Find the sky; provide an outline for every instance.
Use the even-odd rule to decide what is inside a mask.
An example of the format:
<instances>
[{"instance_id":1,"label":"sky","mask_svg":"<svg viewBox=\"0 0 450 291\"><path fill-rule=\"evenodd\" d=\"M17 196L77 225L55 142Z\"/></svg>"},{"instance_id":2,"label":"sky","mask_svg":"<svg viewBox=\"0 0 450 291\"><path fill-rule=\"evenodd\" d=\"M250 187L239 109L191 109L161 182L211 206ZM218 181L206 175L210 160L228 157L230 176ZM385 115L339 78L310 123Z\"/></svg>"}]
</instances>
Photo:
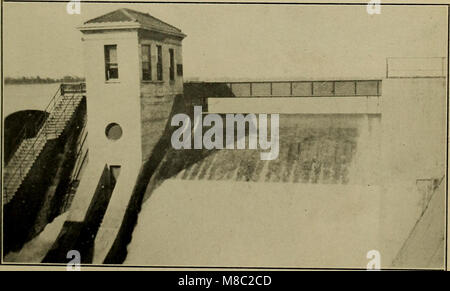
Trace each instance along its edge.
<instances>
[{"instance_id":1,"label":"sky","mask_svg":"<svg viewBox=\"0 0 450 291\"><path fill-rule=\"evenodd\" d=\"M60 77L66 75L83 76L81 40L81 34L76 28L86 21L119 8L129 8L148 13L181 29L187 36L183 42L184 75L186 79L197 78L201 80L275 79L330 79L379 78L385 76L386 57L447 57L447 10L443 7L405 6L382 6L381 14L368 15L365 6L257 5L153 4L107 4L81 3L81 15L68 15L65 3L14 3L8 2L4 4L4 76L25 76Z\"/></svg>"}]
</instances>

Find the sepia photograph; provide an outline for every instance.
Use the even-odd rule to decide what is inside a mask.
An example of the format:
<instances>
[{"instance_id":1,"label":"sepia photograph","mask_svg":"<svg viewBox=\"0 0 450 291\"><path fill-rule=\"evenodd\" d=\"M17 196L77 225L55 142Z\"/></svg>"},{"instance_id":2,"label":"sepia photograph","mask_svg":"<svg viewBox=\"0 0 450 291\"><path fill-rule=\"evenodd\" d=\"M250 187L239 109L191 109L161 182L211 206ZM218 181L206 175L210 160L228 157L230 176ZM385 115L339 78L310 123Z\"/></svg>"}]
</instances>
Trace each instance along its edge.
<instances>
[{"instance_id":1,"label":"sepia photograph","mask_svg":"<svg viewBox=\"0 0 450 291\"><path fill-rule=\"evenodd\" d=\"M449 6L445 4L390 4L375 0L349 4L253 2L145 2L68 0L59 2L2 1L2 148L1 267L53 266L64 270L106 266L151 269L184 268L298 270L447 270L447 191ZM213 286L214 280L196 281L186 275L177 284ZM270 277L261 277L261 285L270 285ZM224 278L220 285L232 284L233 280Z\"/></svg>"}]
</instances>

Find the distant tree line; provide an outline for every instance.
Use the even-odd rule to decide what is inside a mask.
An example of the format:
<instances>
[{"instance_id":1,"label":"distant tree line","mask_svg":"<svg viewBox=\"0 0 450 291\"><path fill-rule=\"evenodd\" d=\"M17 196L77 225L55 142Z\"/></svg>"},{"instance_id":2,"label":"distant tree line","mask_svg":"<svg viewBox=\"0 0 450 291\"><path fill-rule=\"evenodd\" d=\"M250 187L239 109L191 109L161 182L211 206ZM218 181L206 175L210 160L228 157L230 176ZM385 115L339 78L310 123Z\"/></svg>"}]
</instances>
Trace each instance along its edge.
<instances>
[{"instance_id":1,"label":"distant tree line","mask_svg":"<svg viewBox=\"0 0 450 291\"><path fill-rule=\"evenodd\" d=\"M51 78L47 77L42 79L39 75L35 77L5 77L5 84L40 84L61 83L79 82L83 82L86 80L82 77L74 76L65 76L61 78Z\"/></svg>"}]
</instances>

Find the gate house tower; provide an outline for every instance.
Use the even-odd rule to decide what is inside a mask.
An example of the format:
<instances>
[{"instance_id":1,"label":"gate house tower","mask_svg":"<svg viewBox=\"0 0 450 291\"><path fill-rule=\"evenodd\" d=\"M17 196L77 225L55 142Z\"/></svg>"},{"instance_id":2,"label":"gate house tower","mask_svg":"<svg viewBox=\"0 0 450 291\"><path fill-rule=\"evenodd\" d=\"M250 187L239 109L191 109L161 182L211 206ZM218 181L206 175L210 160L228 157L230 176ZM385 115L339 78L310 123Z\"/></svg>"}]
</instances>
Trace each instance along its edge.
<instances>
[{"instance_id":1,"label":"gate house tower","mask_svg":"<svg viewBox=\"0 0 450 291\"><path fill-rule=\"evenodd\" d=\"M128 9L120 9L85 22L79 29L83 34L84 59L87 93L87 103L89 155L89 164L118 165L124 170L125 165L140 166L147 158L161 135L170 113L175 95L183 93L182 41L185 36L180 30L148 14Z\"/></svg>"},{"instance_id":2,"label":"gate house tower","mask_svg":"<svg viewBox=\"0 0 450 291\"><path fill-rule=\"evenodd\" d=\"M118 234L133 192L141 166L150 156L155 146L162 136L170 115L176 96L183 93L183 71L181 42L185 36L180 30L147 14L127 9L120 9L85 22L79 29L82 33L87 96L87 120L89 160L80 183L67 220L71 222L84 222L89 216L90 210L95 203L95 193L102 189L113 189L103 218L95 239L93 262L100 263L104 261Z\"/></svg>"}]
</instances>

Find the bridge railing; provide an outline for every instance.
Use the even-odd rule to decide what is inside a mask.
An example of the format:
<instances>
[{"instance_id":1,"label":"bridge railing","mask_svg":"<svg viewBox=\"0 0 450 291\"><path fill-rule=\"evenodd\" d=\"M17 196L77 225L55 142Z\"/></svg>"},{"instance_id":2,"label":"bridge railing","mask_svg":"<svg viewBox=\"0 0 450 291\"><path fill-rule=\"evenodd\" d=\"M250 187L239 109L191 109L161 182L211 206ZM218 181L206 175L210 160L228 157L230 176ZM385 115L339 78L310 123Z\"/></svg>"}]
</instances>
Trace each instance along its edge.
<instances>
[{"instance_id":1,"label":"bridge railing","mask_svg":"<svg viewBox=\"0 0 450 291\"><path fill-rule=\"evenodd\" d=\"M381 80L332 80L330 81L268 81L246 82L231 82L225 83L230 90L234 97L286 97L290 96L295 97L318 97L363 96L381 96Z\"/></svg>"},{"instance_id":2,"label":"bridge railing","mask_svg":"<svg viewBox=\"0 0 450 291\"><path fill-rule=\"evenodd\" d=\"M188 93L194 105L200 105L204 108L208 108L208 98L221 98L225 97L238 98L253 98L300 97L363 97L379 97L382 93L381 86L382 80L321 80L319 81L256 81L234 82L189 82L185 84L185 89L188 88Z\"/></svg>"},{"instance_id":3,"label":"bridge railing","mask_svg":"<svg viewBox=\"0 0 450 291\"><path fill-rule=\"evenodd\" d=\"M64 83L60 85L61 93L63 95L67 93L86 93L86 84L84 83Z\"/></svg>"}]
</instances>

